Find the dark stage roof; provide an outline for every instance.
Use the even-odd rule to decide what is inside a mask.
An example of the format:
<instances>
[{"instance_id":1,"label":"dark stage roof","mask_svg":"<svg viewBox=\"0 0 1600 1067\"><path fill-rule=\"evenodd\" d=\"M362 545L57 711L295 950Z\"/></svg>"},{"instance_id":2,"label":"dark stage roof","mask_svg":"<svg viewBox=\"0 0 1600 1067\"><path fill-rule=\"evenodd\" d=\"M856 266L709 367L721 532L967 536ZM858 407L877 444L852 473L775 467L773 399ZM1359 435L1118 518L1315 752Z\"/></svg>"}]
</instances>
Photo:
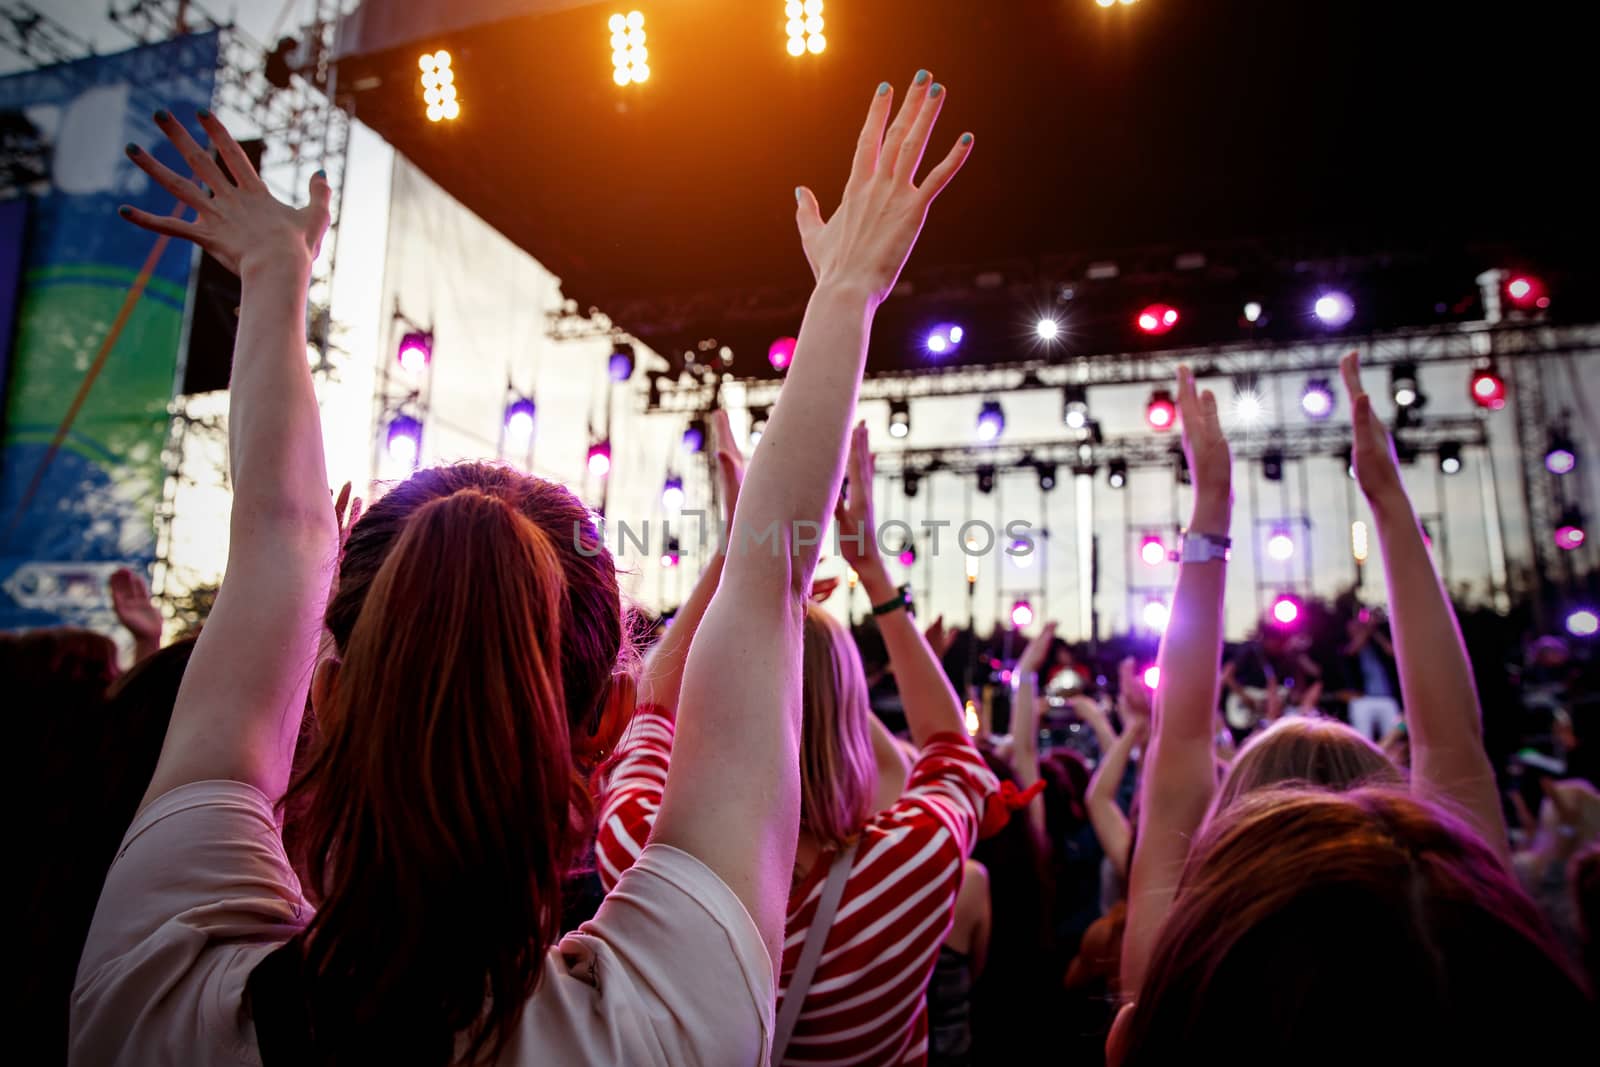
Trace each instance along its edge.
<instances>
[{"instance_id":1,"label":"dark stage roof","mask_svg":"<svg viewBox=\"0 0 1600 1067\"><path fill-rule=\"evenodd\" d=\"M1593 236L1592 59L1567 4L1312 3L1295 0L1149 0L1103 10L1092 0L830 0L825 8L828 49L819 57L786 55L781 0L630 0L626 4L498 3L466 3L405 5L415 21L345 38L338 83L356 113L456 197L560 275L570 296L611 313L627 329L666 352L708 335L739 342L739 373L758 373L768 338L793 330L810 279L793 229L793 185L812 185L827 211L842 185L863 111L878 81L903 85L924 65L951 90L930 155L935 160L964 128L976 133L976 153L936 209L906 275L918 292L879 333L874 365L897 366L911 330L943 304L988 301L1019 322L1018 287L1048 303L1094 259L1120 260L1122 275L1083 319L1079 345L1114 348L1136 305L1189 287L1226 332L1246 291L1291 293L1344 272L1406 309L1382 315L1366 300L1352 331L1469 313L1475 271L1511 260L1559 280ZM652 78L622 90L611 82L608 15L636 8L645 12ZM450 49L463 113L457 122L426 122L415 60L422 49ZM1188 276L1172 271L1174 253L1205 250L1209 266ZM1017 330L1000 330L986 356L1004 358ZM997 289L973 286L988 271Z\"/></svg>"}]
</instances>

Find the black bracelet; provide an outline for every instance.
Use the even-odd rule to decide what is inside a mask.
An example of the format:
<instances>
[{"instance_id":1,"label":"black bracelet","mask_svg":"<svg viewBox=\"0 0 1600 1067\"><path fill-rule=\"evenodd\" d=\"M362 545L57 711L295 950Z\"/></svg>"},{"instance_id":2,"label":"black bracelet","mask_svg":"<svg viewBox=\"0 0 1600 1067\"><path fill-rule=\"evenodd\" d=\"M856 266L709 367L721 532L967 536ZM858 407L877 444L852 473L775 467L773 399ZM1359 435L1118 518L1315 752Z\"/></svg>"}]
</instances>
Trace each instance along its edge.
<instances>
[{"instance_id":1,"label":"black bracelet","mask_svg":"<svg viewBox=\"0 0 1600 1067\"><path fill-rule=\"evenodd\" d=\"M909 610L912 603L910 585L902 585L897 588L895 597L872 606L871 610L872 616L881 616L902 608Z\"/></svg>"}]
</instances>

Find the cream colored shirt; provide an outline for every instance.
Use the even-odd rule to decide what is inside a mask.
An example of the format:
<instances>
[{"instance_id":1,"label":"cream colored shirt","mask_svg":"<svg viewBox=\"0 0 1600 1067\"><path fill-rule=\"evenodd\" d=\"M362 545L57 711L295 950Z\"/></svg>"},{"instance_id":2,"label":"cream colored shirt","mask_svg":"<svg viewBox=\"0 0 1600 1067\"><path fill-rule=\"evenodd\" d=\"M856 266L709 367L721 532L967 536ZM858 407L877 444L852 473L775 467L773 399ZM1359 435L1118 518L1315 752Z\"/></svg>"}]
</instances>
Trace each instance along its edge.
<instances>
[{"instance_id":1,"label":"cream colored shirt","mask_svg":"<svg viewBox=\"0 0 1600 1067\"><path fill-rule=\"evenodd\" d=\"M135 1065L261 1064L253 1022L244 1003L245 982L254 966L308 922L311 912L286 857L270 803L260 791L236 781L207 781L181 786L158 798L137 815L109 872L81 959L71 1007L70 1063ZM503 1064L767 1064L775 1001L772 968L760 934L738 898L709 868L679 849L651 843L604 901L595 917L548 952L542 980L521 1017L518 1034L499 1061Z\"/></svg>"}]
</instances>

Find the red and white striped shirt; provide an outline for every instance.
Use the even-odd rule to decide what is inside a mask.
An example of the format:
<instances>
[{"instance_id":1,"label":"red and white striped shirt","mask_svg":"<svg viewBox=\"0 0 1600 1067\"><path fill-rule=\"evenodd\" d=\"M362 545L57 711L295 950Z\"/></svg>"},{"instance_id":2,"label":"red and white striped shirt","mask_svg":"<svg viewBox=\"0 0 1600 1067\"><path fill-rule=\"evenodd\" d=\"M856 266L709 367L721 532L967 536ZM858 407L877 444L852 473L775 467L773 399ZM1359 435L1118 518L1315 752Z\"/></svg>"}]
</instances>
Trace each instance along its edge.
<instances>
[{"instance_id":1,"label":"red and white striped shirt","mask_svg":"<svg viewBox=\"0 0 1600 1067\"><path fill-rule=\"evenodd\" d=\"M786 1055L785 1064L925 1064L927 1057L926 987L940 947L949 931L966 859L976 841L987 796L998 788L995 777L966 737L949 732L930 739L913 767L902 798L867 822L836 915ZM658 811L671 753L674 723L656 708L640 708L604 777L596 854L600 877L608 891L643 849ZM829 869L825 856L790 893L778 1006L797 963Z\"/></svg>"}]
</instances>

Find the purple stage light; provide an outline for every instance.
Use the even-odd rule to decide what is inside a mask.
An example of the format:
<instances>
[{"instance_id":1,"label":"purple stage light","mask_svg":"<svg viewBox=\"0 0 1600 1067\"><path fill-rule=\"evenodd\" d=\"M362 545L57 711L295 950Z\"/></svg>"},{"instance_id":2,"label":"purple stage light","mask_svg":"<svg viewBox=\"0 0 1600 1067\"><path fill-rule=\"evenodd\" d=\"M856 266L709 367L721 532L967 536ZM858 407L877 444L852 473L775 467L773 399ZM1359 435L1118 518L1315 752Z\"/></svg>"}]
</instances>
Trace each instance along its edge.
<instances>
[{"instance_id":1,"label":"purple stage light","mask_svg":"<svg viewBox=\"0 0 1600 1067\"><path fill-rule=\"evenodd\" d=\"M1146 668L1142 673L1142 679L1145 686L1149 689L1153 691L1158 688L1161 674L1159 666L1153 665Z\"/></svg>"},{"instance_id":2,"label":"purple stage light","mask_svg":"<svg viewBox=\"0 0 1600 1067\"><path fill-rule=\"evenodd\" d=\"M1586 541L1586 533L1582 526L1571 524L1565 524L1558 527L1555 532L1554 538L1557 548L1566 551L1574 551L1582 547Z\"/></svg>"},{"instance_id":3,"label":"purple stage light","mask_svg":"<svg viewBox=\"0 0 1600 1067\"><path fill-rule=\"evenodd\" d=\"M1003 431L1005 426L1005 416L1002 408L998 401L990 400L984 402L980 409L977 425L977 435L981 441L995 441Z\"/></svg>"},{"instance_id":4,"label":"purple stage light","mask_svg":"<svg viewBox=\"0 0 1600 1067\"><path fill-rule=\"evenodd\" d=\"M1034 612L1028 600L1017 600L1011 608L1010 616L1013 626L1019 630L1031 625L1034 620Z\"/></svg>"},{"instance_id":5,"label":"purple stage light","mask_svg":"<svg viewBox=\"0 0 1600 1067\"><path fill-rule=\"evenodd\" d=\"M1157 567L1169 562L1168 551L1161 538L1154 536L1147 536L1140 543L1139 554L1142 561L1147 567Z\"/></svg>"},{"instance_id":6,"label":"purple stage light","mask_svg":"<svg viewBox=\"0 0 1600 1067\"><path fill-rule=\"evenodd\" d=\"M590 473L598 477L606 477L611 471L611 449L608 441L602 441L590 446L587 457L587 466Z\"/></svg>"},{"instance_id":7,"label":"purple stage light","mask_svg":"<svg viewBox=\"0 0 1600 1067\"><path fill-rule=\"evenodd\" d=\"M414 467L419 457L422 423L414 417L406 414L399 414L390 421L387 431L387 450L392 459L404 465Z\"/></svg>"},{"instance_id":8,"label":"purple stage light","mask_svg":"<svg viewBox=\"0 0 1600 1067\"><path fill-rule=\"evenodd\" d=\"M1353 301L1345 292L1330 290L1322 293L1317 297L1313 305L1313 313L1322 325L1331 328L1339 328L1349 323L1354 316L1355 308Z\"/></svg>"},{"instance_id":9,"label":"purple stage light","mask_svg":"<svg viewBox=\"0 0 1600 1067\"><path fill-rule=\"evenodd\" d=\"M1315 420L1325 419L1331 415L1335 406L1335 398L1329 382L1326 378L1314 378L1307 381L1301 399L1302 410L1307 416Z\"/></svg>"},{"instance_id":10,"label":"purple stage light","mask_svg":"<svg viewBox=\"0 0 1600 1067\"><path fill-rule=\"evenodd\" d=\"M608 361L608 373L611 381L619 384L628 381L632 376L635 366L635 354L632 345L626 342L621 342L615 345Z\"/></svg>"},{"instance_id":11,"label":"purple stage light","mask_svg":"<svg viewBox=\"0 0 1600 1067\"><path fill-rule=\"evenodd\" d=\"M682 477L673 474L668 476L664 484L662 495L662 503L665 510L670 513L680 512L686 500Z\"/></svg>"},{"instance_id":12,"label":"purple stage light","mask_svg":"<svg viewBox=\"0 0 1600 1067\"><path fill-rule=\"evenodd\" d=\"M1573 636L1580 637L1586 637L1593 636L1600 632L1600 616L1593 609L1585 608L1581 608L1571 611L1567 616L1565 622L1567 632Z\"/></svg>"},{"instance_id":13,"label":"purple stage light","mask_svg":"<svg viewBox=\"0 0 1600 1067\"><path fill-rule=\"evenodd\" d=\"M1297 599L1288 595L1282 595L1275 600L1271 609L1271 615L1274 622L1279 626L1285 628L1293 626L1300 618L1302 611L1301 607Z\"/></svg>"},{"instance_id":14,"label":"purple stage light","mask_svg":"<svg viewBox=\"0 0 1600 1067\"><path fill-rule=\"evenodd\" d=\"M1296 547L1293 538L1286 530L1276 530L1269 537L1266 543L1267 556L1273 560L1279 562L1286 562L1294 556Z\"/></svg>"},{"instance_id":15,"label":"purple stage light","mask_svg":"<svg viewBox=\"0 0 1600 1067\"><path fill-rule=\"evenodd\" d=\"M534 402L526 398L519 398L506 407L504 423L507 436L515 442L524 443L531 439L534 430L536 410Z\"/></svg>"},{"instance_id":16,"label":"purple stage light","mask_svg":"<svg viewBox=\"0 0 1600 1067\"><path fill-rule=\"evenodd\" d=\"M942 323L930 330L925 339L926 350L935 355L945 355L955 350L961 343L964 337L964 328L958 325L949 323Z\"/></svg>"}]
</instances>

